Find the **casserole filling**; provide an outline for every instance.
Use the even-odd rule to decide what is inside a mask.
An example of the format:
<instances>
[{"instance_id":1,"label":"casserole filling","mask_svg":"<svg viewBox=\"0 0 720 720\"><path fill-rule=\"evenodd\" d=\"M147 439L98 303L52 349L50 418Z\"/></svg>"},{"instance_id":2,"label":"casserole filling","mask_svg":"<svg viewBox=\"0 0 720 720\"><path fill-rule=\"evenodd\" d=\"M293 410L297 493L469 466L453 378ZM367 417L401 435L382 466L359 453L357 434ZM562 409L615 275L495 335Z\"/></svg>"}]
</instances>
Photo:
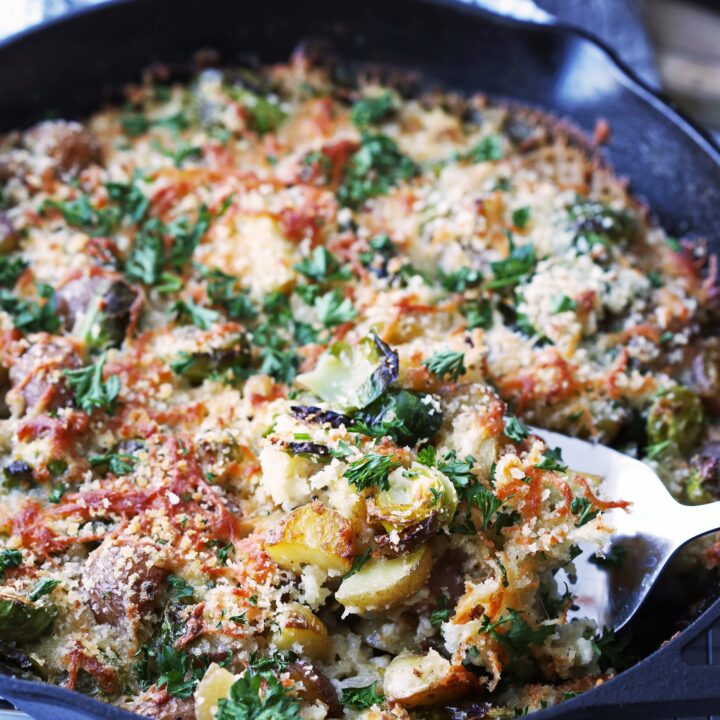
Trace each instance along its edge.
<instances>
[{"instance_id":1,"label":"casserole filling","mask_svg":"<svg viewBox=\"0 0 720 720\"><path fill-rule=\"evenodd\" d=\"M711 420L720 396L720 343L716 335L716 266L701 244L670 238L574 136L536 113L441 92L421 93L370 74L349 80L298 53L289 64L259 69L205 69L186 84L168 84L159 70L127 93L127 105L98 113L85 122L47 121L6 137L0 147L0 438L0 658L8 671L57 683L156 718L505 718L563 701L622 670L629 660L625 639L568 614L580 589L554 582L558 569L571 573L579 541L597 544L599 562L623 562L601 553L609 534L597 478L577 474L527 429L530 424L599 441L645 458L682 502L706 502L719 494L720 442ZM693 574L713 565L720 551L710 540L693 547Z\"/></svg>"}]
</instances>

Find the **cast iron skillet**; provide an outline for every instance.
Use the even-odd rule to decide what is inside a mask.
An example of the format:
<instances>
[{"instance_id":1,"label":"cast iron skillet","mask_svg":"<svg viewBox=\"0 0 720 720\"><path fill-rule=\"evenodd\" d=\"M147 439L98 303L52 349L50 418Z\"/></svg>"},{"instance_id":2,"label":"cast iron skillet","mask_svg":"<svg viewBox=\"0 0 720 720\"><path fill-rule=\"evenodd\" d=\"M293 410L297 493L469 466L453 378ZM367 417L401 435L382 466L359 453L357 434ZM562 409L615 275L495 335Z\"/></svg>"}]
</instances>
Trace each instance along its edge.
<instances>
[{"instance_id":1,"label":"cast iron skillet","mask_svg":"<svg viewBox=\"0 0 720 720\"><path fill-rule=\"evenodd\" d=\"M183 64L200 48L215 48L227 64L251 55L265 62L285 61L299 41L322 36L345 64L380 62L420 72L423 77L452 89L514 99L567 119L590 134L599 118L609 121L613 133L602 153L619 174L628 177L636 195L647 202L664 226L675 235L706 237L714 249L720 251L720 152L711 139L640 82L609 50L585 33L562 25L548 26L502 19L456 0L205 0L123 0L80 12L32 30L0 44L0 131L13 129L50 114L75 117L94 111L126 82L138 80L141 71L155 61ZM601 687L534 716L539 719L592 719L663 718L684 713L698 715L720 710L720 669L712 663L712 624L720 625L720 601L712 602L714 591L708 600L709 609L666 646ZM60 687L0 676L0 694L39 720L129 719L138 717ZM646 637L657 624L656 638L666 639L674 626L660 613L667 602L645 612L635 633Z\"/></svg>"}]
</instances>

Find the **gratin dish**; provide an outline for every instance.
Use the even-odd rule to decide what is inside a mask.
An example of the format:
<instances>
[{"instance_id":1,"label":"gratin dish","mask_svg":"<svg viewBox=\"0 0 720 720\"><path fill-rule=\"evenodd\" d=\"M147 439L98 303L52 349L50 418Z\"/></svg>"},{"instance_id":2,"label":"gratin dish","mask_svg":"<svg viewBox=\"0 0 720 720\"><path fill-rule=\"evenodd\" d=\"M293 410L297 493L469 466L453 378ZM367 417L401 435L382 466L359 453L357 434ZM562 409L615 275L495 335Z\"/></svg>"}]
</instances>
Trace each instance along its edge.
<instances>
[{"instance_id":1,"label":"gratin dish","mask_svg":"<svg viewBox=\"0 0 720 720\"><path fill-rule=\"evenodd\" d=\"M182 63L201 47L217 48L226 64L248 54L269 62L286 58L299 40L323 38L345 64L377 62L420 72L422 77L465 92L482 91L494 97L511 98L569 120L590 135L600 117L609 123L612 134L602 153L617 172L629 178L635 194L649 204L670 233L708 237L717 250L715 227L720 189L720 160L712 142L627 73L609 53L590 39L565 27L544 27L498 19L458 3L396 2L387 7L375 2L337 7L324 3L309 3L298 9L287 2L239 7L234 3L218 1L200 11L196 3L164 0L132 0L77 14L14 39L0 49L0 80L4 129L22 125L50 110L65 115L87 113L152 62ZM693 651L685 648L708 629L719 609L717 604L665 648L605 685L536 717L592 717L601 709L605 717L643 716L623 703L644 693L643 701L658 703L645 716L690 709L683 701L706 698L706 703L691 706L698 713L717 707L713 688L717 685L714 669L693 663ZM133 717L129 714L57 688L2 678L0 691L38 718ZM679 678L676 691L662 687L669 675ZM132 38L132 42L115 42L117 37Z\"/></svg>"}]
</instances>

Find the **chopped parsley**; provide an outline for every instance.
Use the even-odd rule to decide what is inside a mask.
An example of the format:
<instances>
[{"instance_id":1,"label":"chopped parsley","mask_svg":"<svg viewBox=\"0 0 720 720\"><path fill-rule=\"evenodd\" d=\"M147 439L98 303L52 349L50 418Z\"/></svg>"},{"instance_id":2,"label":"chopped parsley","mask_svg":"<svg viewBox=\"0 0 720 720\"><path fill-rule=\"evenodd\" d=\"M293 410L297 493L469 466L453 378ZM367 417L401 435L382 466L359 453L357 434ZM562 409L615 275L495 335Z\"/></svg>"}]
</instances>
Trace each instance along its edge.
<instances>
[{"instance_id":1,"label":"chopped parsley","mask_svg":"<svg viewBox=\"0 0 720 720\"><path fill-rule=\"evenodd\" d=\"M486 298L479 298L481 299L467 301L462 304L460 308L461 314L466 318L467 324L467 329L470 330L477 328L488 329L492 326L493 318L492 307L490 301Z\"/></svg>"},{"instance_id":2,"label":"chopped parsley","mask_svg":"<svg viewBox=\"0 0 720 720\"><path fill-rule=\"evenodd\" d=\"M340 264L336 257L323 246L317 246L309 257L305 257L298 263L293 266L296 270L312 280L319 282L326 282L334 280L346 280L351 277L349 271L340 267Z\"/></svg>"},{"instance_id":3,"label":"chopped parsley","mask_svg":"<svg viewBox=\"0 0 720 720\"><path fill-rule=\"evenodd\" d=\"M185 300L179 300L174 303L171 309L176 321L190 322L197 327L203 330L209 330L213 324L219 321L220 315L217 311L196 304L192 297Z\"/></svg>"},{"instance_id":4,"label":"chopped parsley","mask_svg":"<svg viewBox=\"0 0 720 720\"><path fill-rule=\"evenodd\" d=\"M497 498L491 489L481 485L475 485L468 491L467 495L469 502L480 510L483 516L482 528L486 532L492 517L503 504L504 501Z\"/></svg>"},{"instance_id":5,"label":"chopped parsley","mask_svg":"<svg viewBox=\"0 0 720 720\"><path fill-rule=\"evenodd\" d=\"M34 602L42 597L51 593L60 585L60 581L58 580L43 576L33 588L28 595L29 599Z\"/></svg>"},{"instance_id":6,"label":"chopped parsley","mask_svg":"<svg viewBox=\"0 0 720 720\"><path fill-rule=\"evenodd\" d=\"M536 263L536 255L534 246L530 243L516 247L511 241L510 253L505 260L491 262L491 268L494 275L493 279L485 283L485 287L493 290L516 285L528 276L533 270Z\"/></svg>"},{"instance_id":7,"label":"chopped parsley","mask_svg":"<svg viewBox=\"0 0 720 720\"><path fill-rule=\"evenodd\" d=\"M5 572L9 569L18 567L22 562L22 554L19 550L4 548L0 552L0 580L4 577Z\"/></svg>"},{"instance_id":8,"label":"chopped parsley","mask_svg":"<svg viewBox=\"0 0 720 720\"><path fill-rule=\"evenodd\" d=\"M512 658L518 658L526 654L529 645L540 645L551 635L555 632L555 625L544 625L534 628L514 610L508 608L508 614L500 617L497 621L493 622L485 615L479 632L490 634L499 644L506 648ZM497 628L507 626L506 632L498 632Z\"/></svg>"},{"instance_id":9,"label":"chopped parsley","mask_svg":"<svg viewBox=\"0 0 720 720\"><path fill-rule=\"evenodd\" d=\"M576 309L577 305L575 301L566 295L562 294L555 296L552 300L552 305L551 307L553 314L558 314L564 312L573 311Z\"/></svg>"},{"instance_id":10,"label":"chopped parsley","mask_svg":"<svg viewBox=\"0 0 720 720\"><path fill-rule=\"evenodd\" d=\"M345 176L337 192L337 196L341 205L353 208L361 207L368 199L388 193L392 187L403 181L411 179L418 174L419 168L413 161L402 154L394 140L384 135L363 132L361 136L361 146L351 157L345 169Z\"/></svg>"},{"instance_id":11,"label":"chopped parsley","mask_svg":"<svg viewBox=\"0 0 720 720\"><path fill-rule=\"evenodd\" d=\"M453 613L453 610L450 606L449 599L446 595L442 594L438 597L437 609L430 614L430 623L435 626L440 626L449 620Z\"/></svg>"},{"instance_id":12,"label":"chopped parsley","mask_svg":"<svg viewBox=\"0 0 720 720\"><path fill-rule=\"evenodd\" d=\"M482 283L483 277L481 271L468 267L463 267L458 270L450 273L445 273L441 270L439 275L441 284L448 292L463 292L468 288L476 287Z\"/></svg>"},{"instance_id":13,"label":"chopped parsley","mask_svg":"<svg viewBox=\"0 0 720 720\"><path fill-rule=\"evenodd\" d=\"M438 463L438 468L442 473L448 477L461 495L465 493L468 486L475 481L476 477L473 471L473 467L475 463L475 458L470 455L466 456L464 460L458 460L455 451L451 451L445 455L442 463Z\"/></svg>"},{"instance_id":14,"label":"chopped parsley","mask_svg":"<svg viewBox=\"0 0 720 720\"><path fill-rule=\"evenodd\" d=\"M342 704L346 706L361 710L370 708L376 705L382 704L385 697L376 691L376 683L374 682L368 686L353 688L344 688L342 692Z\"/></svg>"},{"instance_id":15,"label":"chopped parsley","mask_svg":"<svg viewBox=\"0 0 720 720\"><path fill-rule=\"evenodd\" d=\"M39 283L37 287L39 296L44 302L29 301L17 298L5 289L0 289L0 309L12 316L15 328L24 332L43 332L54 333L61 327L61 321L57 311L57 305L55 293L51 286Z\"/></svg>"},{"instance_id":16,"label":"chopped parsley","mask_svg":"<svg viewBox=\"0 0 720 720\"><path fill-rule=\"evenodd\" d=\"M350 464L344 475L346 479L360 491L372 487L378 487L384 490L390 489L388 477L392 471L401 466L400 462L396 461L393 456L370 453L364 457Z\"/></svg>"},{"instance_id":17,"label":"chopped parsley","mask_svg":"<svg viewBox=\"0 0 720 720\"><path fill-rule=\"evenodd\" d=\"M97 455L93 455L89 457L89 462L91 467L107 467L110 472L117 476L127 475L133 471L137 459L133 455L113 452Z\"/></svg>"},{"instance_id":18,"label":"chopped parsley","mask_svg":"<svg viewBox=\"0 0 720 720\"><path fill-rule=\"evenodd\" d=\"M256 674L248 668L232 686L228 697L220 699L217 704L217 711L215 715L215 720L295 720L300 717L300 706L288 693L281 683L271 673Z\"/></svg>"},{"instance_id":19,"label":"chopped parsley","mask_svg":"<svg viewBox=\"0 0 720 720\"><path fill-rule=\"evenodd\" d=\"M28 266L28 262L20 258L11 259L7 257L0 257L0 288L10 288L14 286L19 278L24 272Z\"/></svg>"},{"instance_id":20,"label":"chopped parsley","mask_svg":"<svg viewBox=\"0 0 720 720\"><path fill-rule=\"evenodd\" d=\"M559 472L567 472L568 466L562 462L562 457L560 448L550 448L546 449L540 462L533 466L538 469Z\"/></svg>"},{"instance_id":21,"label":"chopped parsley","mask_svg":"<svg viewBox=\"0 0 720 720\"><path fill-rule=\"evenodd\" d=\"M426 367L430 372L442 380L447 377L454 381L467 372L464 363L464 355L462 352L448 351L442 351L432 355L429 359L423 361L422 365Z\"/></svg>"},{"instance_id":22,"label":"chopped parsley","mask_svg":"<svg viewBox=\"0 0 720 720\"><path fill-rule=\"evenodd\" d=\"M585 498L575 497L571 503L571 511L577 516L576 527L580 527L591 521L593 519L599 514L599 510L595 508L591 502Z\"/></svg>"},{"instance_id":23,"label":"chopped parsley","mask_svg":"<svg viewBox=\"0 0 720 720\"><path fill-rule=\"evenodd\" d=\"M178 600L192 600L194 595L194 588L181 577L170 575L167 580L169 586L173 597Z\"/></svg>"},{"instance_id":24,"label":"chopped parsley","mask_svg":"<svg viewBox=\"0 0 720 720\"><path fill-rule=\"evenodd\" d=\"M392 114L394 110L393 96L389 91L383 94L375 97L365 98L356 102L353 106L350 113L350 119L355 126L362 129L382 121Z\"/></svg>"},{"instance_id":25,"label":"chopped parsley","mask_svg":"<svg viewBox=\"0 0 720 720\"><path fill-rule=\"evenodd\" d=\"M109 376L107 380L103 380L103 369L107 355L103 354L96 364L74 370L64 370L63 374L68 378L68 383L75 391L75 401L84 412L91 413L95 408L103 410L112 415L115 411L117 399L120 389L120 381L118 377L113 375Z\"/></svg>"},{"instance_id":26,"label":"chopped parsley","mask_svg":"<svg viewBox=\"0 0 720 720\"><path fill-rule=\"evenodd\" d=\"M529 427L515 416L511 416L506 420L503 434L513 442L520 443L529 436L530 432Z\"/></svg>"},{"instance_id":27,"label":"chopped parsley","mask_svg":"<svg viewBox=\"0 0 720 720\"><path fill-rule=\"evenodd\" d=\"M527 226L531 218L531 210L528 206L519 208L512 212L512 222L515 227L519 229L525 229Z\"/></svg>"},{"instance_id":28,"label":"chopped parsley","mask_svg":"<svg viewBox=\"0 0 720 720\"><path fill-rule=\"evenodd\" d=\"M469 150L457 155L457 159L475 163L501 160L504 155L502 140L500 136L496 134L492 134L483 138L474 146Z\"/></svg>"},{"instance_id":29,"label":"chopped parsley","mask_svg":"<svg viewBox=\"0 0 720 720\"><path fill-rule=\"evenodd\" d=\"M339 289L329 291L315 300L314 307L318 315L320 322L327 328L342 324L351 321L357 317L357 312L353 306L349 298L345 297Z\"/></svg>"},{"instance_id":30,"label":"chopped parsley","mask_svg":"<svg viewBox=\"0 0 720 720\"><path fill-rule=\"evenodd\" d=\"M420 449L417 455L417 461L420 463L429 467L434 467L436 463L437 452L435 446L429 445L421 449Z\"/></svg>"},{"instance_id":31,"label":"chopped parsley","mask_svg":"<svg viewBox=\"0 0 720 720\"><path fill-rule=\"evenodd\" d=\"M367 548L363 553L355 557L352 564L351 568L343 577L343 579L350 577L358 572L367 562L371 556L371 549Z\"/></svg>"}]
</instances>

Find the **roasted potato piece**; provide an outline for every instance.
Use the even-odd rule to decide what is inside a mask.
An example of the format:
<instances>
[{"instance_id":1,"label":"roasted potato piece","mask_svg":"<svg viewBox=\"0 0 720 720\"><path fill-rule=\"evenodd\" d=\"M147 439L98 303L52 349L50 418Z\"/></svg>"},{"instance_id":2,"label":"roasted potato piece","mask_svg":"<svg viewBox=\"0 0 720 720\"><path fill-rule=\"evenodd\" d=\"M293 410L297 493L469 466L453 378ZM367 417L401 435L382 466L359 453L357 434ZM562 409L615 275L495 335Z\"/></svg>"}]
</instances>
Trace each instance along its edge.
<instances>
[{"instance_id":1,"label":"roasted potato piece","mask_svg":"<svg viewBox=\"0 0 720 720\"><path fill-rule=\"evenodd\" d=\"M350 570L355 552L355 543L351 525L335 510L325 507L322 503L315 501L294 510L283 518L279 525L268 533L265 540L265 551L277 564L286 569L297 570L303 565L307 564L327 570L345 573Z\"/></svg>"},{"instance_id":2,"label":"roasted potato piece","mask_svg":"<svg viewBox=\"0 0 720 720\"><path fill-rule=\"evenodd\" d=\"M296 645L301 645L304 654L314 659L322 660L327 659L330 645L327 628L321 620L308 608L298 603L294 603L281 610L278 616L279 628L273 636L273 640L278 649L282 651L293 650Z\"/></svg>"},{"instance_id":3,"label":"roasted potato piece","mask_svg":"<svg viewBox=\"0 0 720 720\"><path fill-rule=\"evenodd\" d=\"M52 606L38 605L4 588L0 592L0 635L4 640L24 642L35 640L47 632L57 614L57 610Z\"/></svg>"},{"instance_id":4,"label":"roasted potato piece","mask_svg":"<svg viewBox=\"0 0 720 720\"><path fill-rule=\"evenodd\" d=\"M386 670L383 681L383 690L386 698L409 708L445 702L465 695L477 687L477 680L474 675L460 665L454 666L433 649L426 655L401 655L393 659Z\"/></svg>"},{"instance_id":5,"label":"roasted potato piece","mask_svg":"<svg viewBox=\"0 0 720 720\"><path fill-rule=\"evenodd\" d=\"M371 559L354 574L344 580L335 595L336 599L350 611L360 614L389 608L398 604L422 588L429 577L432 566L432 555L428 546L424 545L413 553L392 559Z\"/></svg>"},{"instance_id":6,"label":"roasted potato piece","mask_svg":"<svg viewBox=\"0 0 720 720\"><path fill-rule=\"evenodd\" d=\"M449 523L454 517L458 502L457 491L449 479L437 469L414 462L410 468L397 468L388 476L388 488L380 492L368 501L368 516L381 521L387 531L401 530L424 520L434 513L438 515L438 523Z\"/></svg>"},{"instance_id":7,"label":"roasted potato piece","mask_svg":"<svg viewBox=\"0 0 720 720\"><path fill-rule=\"evenodd\" d=\"M239 677L213 662L208 668L194 693L196 720L214 720L216 708L219 700L228 697L230 689Z\"/></svg>"}]
</instances>

